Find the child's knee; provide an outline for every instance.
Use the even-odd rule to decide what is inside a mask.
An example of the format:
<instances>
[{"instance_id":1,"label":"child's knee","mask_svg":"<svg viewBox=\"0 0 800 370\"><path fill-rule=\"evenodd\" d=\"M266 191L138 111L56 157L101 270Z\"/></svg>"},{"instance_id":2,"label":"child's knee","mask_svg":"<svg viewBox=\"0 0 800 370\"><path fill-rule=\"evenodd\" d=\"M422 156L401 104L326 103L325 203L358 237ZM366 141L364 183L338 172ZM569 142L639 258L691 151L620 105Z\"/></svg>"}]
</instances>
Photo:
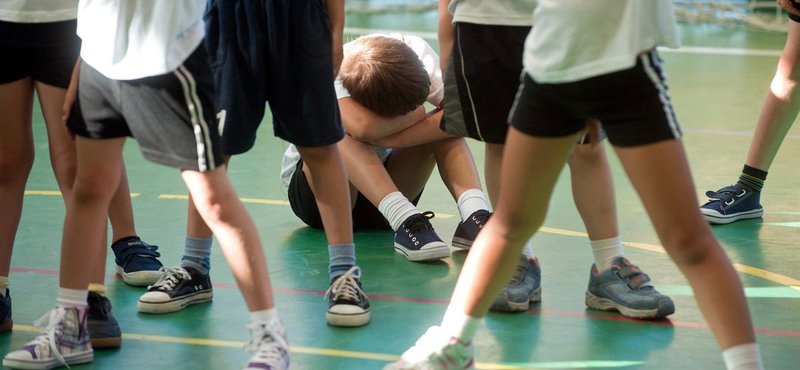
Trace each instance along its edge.
<instances>
[{"instance_id":1,"label":"child's knee","mask_svg":"<svg viewBox=\"0 0 800 370\"><path fill-rule=\"evenodd\" d=\"M73 192L75 199L79 202L86 202L106 199L110 199L116 190L119 183L119 176L115 177L101 172L97 173L84 173L76 176L73 188Z\"/></svg>"},{"instance_id":2,"label":"child's knee","mask_svg":"<svg viewBox=\"0 0 800 370\"><path fill-rule=\"evenodd\" d=\"M679 230L666 237L664 241L665 246L671 258L679 265L691 265L702 264L715 249L720 247L714 236L709 233L703 233L691 232L684 230Z\"/></svg>"}]
</instances>

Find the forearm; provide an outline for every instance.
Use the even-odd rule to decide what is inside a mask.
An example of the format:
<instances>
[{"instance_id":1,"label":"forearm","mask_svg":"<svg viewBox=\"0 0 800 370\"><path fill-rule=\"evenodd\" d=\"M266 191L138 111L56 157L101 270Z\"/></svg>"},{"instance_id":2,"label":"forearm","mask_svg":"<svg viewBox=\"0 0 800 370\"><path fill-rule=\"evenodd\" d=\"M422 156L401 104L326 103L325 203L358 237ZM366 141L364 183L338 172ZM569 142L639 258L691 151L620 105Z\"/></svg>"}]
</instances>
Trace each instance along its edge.
<instances>
[{"instance_id":1,"label":"forearm","mask_svg":"<svg viewBox=\"0 0 800 370\"><path fill-rule=\"evenodd\" d=\"M418 107L417 109L405 115L392 118L387 118L379 116L367 109L350 98L343 98L339 100L339 106L343 125L346 132L355 139L364 142L373 142L398 133L411 127L427 117L423 106Z\"/></svg>"},{"instance_id":2,"label":"forearm","mask_svg":"<svg viewBox=\"0 0 800 370\"><path fill-rule=\"evenodd\" d=\"M407 129L392 135L370 142L372 145L384 148L399 148L415 146L449 138L456 137L441 130L439 127L443 111L440 109L436 109L426 116L426 118Z\"/></svg>"},{"instance_id":3,"label":"forearm","mask_svg":"<svg viewBox=\"0 0 800 370\"><path fill-rule=\"evenodd\" d=\"M438 33L439 49L440 65L443 74L445 74L455 36L455 29L452 23L453 17L447 10L450 0L440 0L438 12Z\"/></svg>"}]
</instances>

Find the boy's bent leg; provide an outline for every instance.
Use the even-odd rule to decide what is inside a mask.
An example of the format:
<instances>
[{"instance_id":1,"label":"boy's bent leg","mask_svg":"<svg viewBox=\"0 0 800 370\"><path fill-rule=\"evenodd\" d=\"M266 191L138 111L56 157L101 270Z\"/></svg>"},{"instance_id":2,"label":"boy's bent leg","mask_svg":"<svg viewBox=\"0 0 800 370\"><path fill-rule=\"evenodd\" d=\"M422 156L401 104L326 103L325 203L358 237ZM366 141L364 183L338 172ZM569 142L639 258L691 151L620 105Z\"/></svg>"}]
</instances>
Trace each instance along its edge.
<instances>
[{"instance_id":1,"label":"boy's bent leg","mask_svg":"<svg viewBox=\"0 0 800 370\"><path fill-rule=\"evenodd\" d=\"M573 197L577 208L585 225L593 252L595 263L590 269L590 277L585 300L588 307L601 310L616 310L628 317L641 318L661 318L674 313L674 304L669 297L661 294L654 288L648 276L625 258L618 230L613 179L606 155L604 143L597 143L577 145L568 163L570 167Z\"/></svg>"},{"instance_id":2,"label":"boy's bent leg","mask_svg":"<svg viewBox=\"0 0 800 370\"><path fill-rule=\"evenodd\" d=\"M273 295L261 242L254 224L247 211L237 196L227 177L224 165L207 172L184 170L182 174L199 214L217 237L250 311L256 311L274 308Z\"/></svg>"},{"instance_id":3,"label":"boy's bent leg","mask_svg":"<svg viewBox=\"0 0 800 370\"><path fill-rule=\"evenodd\" d=\"M449 247L436 235L428 220L429 216L423 216L420 212L408 199L411 191L414 197L419 195L433 168L433 153L408 148L394 149L384 167L371 145L358 141L347 135L338 144L347 171L348 179L386 218L395 232L395 250L412 261L426 261L450 257ZM413 176L409 174L417 174L424 165L426 176ZM417 155L415 160L410 160L406 155ZM418 158L427 158L424 162Z\"/></svg>"},{"instance_id":4,"label":"boy's bent leg","mask_svg":"<svg viewBox=\"0 0 800 370\"><path fill-rule=\"evenodd\" d=\"M669 140L633 148L614 148L641 199L667 252L686 276L695 292L697 301L722 350L738 345L755 342L749 311L738 275L698 210L695 192L682 144L679 140ZM671 189L673 197L663 197L663 188ZM659 171L652 171L652 163L660 163ZM675 203L675 198L683 201Z\"/></svg>"}]
</instances>

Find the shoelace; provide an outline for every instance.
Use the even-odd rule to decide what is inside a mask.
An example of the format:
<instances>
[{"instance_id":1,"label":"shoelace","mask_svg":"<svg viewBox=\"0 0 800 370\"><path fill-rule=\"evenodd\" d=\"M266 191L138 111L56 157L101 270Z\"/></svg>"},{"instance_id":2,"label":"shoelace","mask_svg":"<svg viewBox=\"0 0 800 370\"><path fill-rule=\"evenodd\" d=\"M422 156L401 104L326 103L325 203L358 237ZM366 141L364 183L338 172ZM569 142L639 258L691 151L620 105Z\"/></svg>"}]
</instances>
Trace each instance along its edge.
<instances>
[{"instance_id":1,"label":"shoelace","mask_svg":"<svg viewBox=\"0 0 800 370\"><path fill-rule=\"evenodd\" d=\"M482 212L476 216L473 216L471 219L482 228L486 223L492 214L493 213L487 212Z\"/></svg>"},{"instance_id":2,"label":"shoelace","mask_svg":"<svg viewBox=\"0 0 800 370\"><path fill-rule=\"evenodd\" d=\"M338 278L325 293L323 300L326 300L332 292L334 300L342 299L346 299L358 302L360 301L359 293L367 298L366 294L362 290L358 284L358 280L361 274L361 270L358 266L354 266L343 275Z\"/></svg>"},{"instance_id":3,"label":"shoelace","mask_svg":"<svg viewBox=\"0 0 800 370\"><path fill-rule=\"evenodd\" d=\"M40 318L33 322L35 326L40 326L47 322L48 324L44 332L38 335L30 344L38 346L47 346L59 361L63 365L69 368L65 360L58 350L55 338L57 333L61 333L63 329L62 324L66 315L66 308L58 306L57 307L49 311Z\"/></svg>"},{"instance_id":4,"label":"shoelace","mask_svg":"<svg viewBox=\"0 0 800 370\"><path fill-rule=\"evenodd\" d=\"M158 270L159 278L156 283L148 287L148 290L155 288L168 291L173 290L180 280L191 280L191 276L183 267L177 267L171 268L163 267Z\"/></svg>"},{"instance_id":5,"label":"shoelace","mask_svg":"<svg viewBox=\"0 0 800 370\"><path fill-rule=\"evenodd\" d=\"M412 215L404 222L403 226L409 233L413 233L418 231L427 229L430 224L429 220L435 217L434 213L430 211L427 211L420 214Z\"/></svg>"},{"instance_id":6,"label":"shoelace","mask_svg":"<svg viewBox=\"0 0 800 370\"><path fill-rule=\"evenodd\" d=\"M252 332L251 337L246 346L246 350L253 355L257 361L268 363L273 363L276 361L282 361L284 356L289 349L289 345L282 335L281 335L268 324L256 322L252 322L247 326Z\"/></svg>"}]
</instances>

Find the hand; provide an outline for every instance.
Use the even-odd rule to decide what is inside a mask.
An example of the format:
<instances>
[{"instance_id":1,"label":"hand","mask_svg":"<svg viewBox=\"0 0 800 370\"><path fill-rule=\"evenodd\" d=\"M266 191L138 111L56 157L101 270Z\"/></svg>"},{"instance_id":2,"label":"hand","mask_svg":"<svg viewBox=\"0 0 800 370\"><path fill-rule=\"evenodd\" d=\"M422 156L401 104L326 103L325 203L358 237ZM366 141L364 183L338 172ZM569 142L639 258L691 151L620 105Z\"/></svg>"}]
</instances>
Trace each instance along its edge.
<instances>
[{"instance_id":1,"label":"hand","mask_svg":"<svg viewBox=\"0 0 800 370\"><path fill-rule=\"evenodd\" d=\"M63 126L67 133L67 136L74 140L75 134L69 130L67 126L67 122L73 105L76 99L77 93L77 89L80 67L81 59L79 58L73 70L72 76L67 91L62 109L62 122Z\"/></svg>"},{"instance_id":2,"label":"hand","mask_svg":"<svg viewBox=\"0 0 800 370\"><path fill-rule=\"evenodd\" d=\"M777 3L787 11L793 14L800 16L800 3L799 3L795 0L777 0Z\"/></svg>"}]
</instances>

